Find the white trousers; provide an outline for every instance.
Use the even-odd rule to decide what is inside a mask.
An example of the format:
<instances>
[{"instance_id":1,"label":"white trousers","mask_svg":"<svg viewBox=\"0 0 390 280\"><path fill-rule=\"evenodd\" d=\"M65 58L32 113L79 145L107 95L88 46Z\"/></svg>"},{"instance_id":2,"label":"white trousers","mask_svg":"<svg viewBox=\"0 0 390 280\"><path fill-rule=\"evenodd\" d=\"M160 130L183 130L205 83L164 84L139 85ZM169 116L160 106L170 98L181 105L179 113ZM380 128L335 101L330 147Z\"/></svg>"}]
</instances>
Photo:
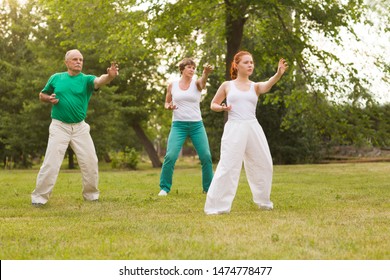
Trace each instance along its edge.
<instances>
[{"instance_id":1,"label":"white trousers","mask_svg":"<svg viewBox=\"0 0 390 280\"><path fill-rule=\"evenodd\" d=\"M82 195L85 200L96 200L99 198L98 181L98 161L94 144L90 135L90 126L83 121L75 124L67 124L57 120L53 119L49 128L49 136L47 148L44 161L37 176L36 187L31 196L33 203L40 203L45 204L48 200L53 189L68 146L70 145L77 157L78 162L82 175Z\"/></svg>"},{"instance_id":2,"label":"white trousers","mask_svg":"<svg viewBox=\"0 0 390 280\"><path fill-rule=\"evenodd\" d=\"M273 209L273 204L270 200L273 170L273 164L267 140L262 128L256 119L248 121L228 121L225 126L221 142L221 151L220 160L218 164L208 192L204 209L206 214L216 214L229 213L236 193L243 161L248 182L253 196L253 200L260 208Z\"/></svg>"}]
</instances>

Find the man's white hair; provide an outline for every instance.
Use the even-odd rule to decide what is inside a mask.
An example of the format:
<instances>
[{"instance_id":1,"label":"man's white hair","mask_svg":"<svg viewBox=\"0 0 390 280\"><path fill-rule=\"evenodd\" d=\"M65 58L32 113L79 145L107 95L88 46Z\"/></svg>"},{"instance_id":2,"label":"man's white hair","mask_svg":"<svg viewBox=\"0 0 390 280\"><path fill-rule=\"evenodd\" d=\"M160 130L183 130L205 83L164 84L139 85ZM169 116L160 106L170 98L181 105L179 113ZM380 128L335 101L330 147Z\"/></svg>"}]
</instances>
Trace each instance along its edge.
<instances>
[{"instance_id":1,"label":"man's white hair","mask_svg":"<svg viewBox=\"0 0 390 280\"><path fill-rule=\"evenodd\" d=\"M65 55L65 61L67 61L71 53L75 51L79 52L81 55L81 52L77 49L73 49L68 51L67 51Z\"/></svg>"}]
</instances>

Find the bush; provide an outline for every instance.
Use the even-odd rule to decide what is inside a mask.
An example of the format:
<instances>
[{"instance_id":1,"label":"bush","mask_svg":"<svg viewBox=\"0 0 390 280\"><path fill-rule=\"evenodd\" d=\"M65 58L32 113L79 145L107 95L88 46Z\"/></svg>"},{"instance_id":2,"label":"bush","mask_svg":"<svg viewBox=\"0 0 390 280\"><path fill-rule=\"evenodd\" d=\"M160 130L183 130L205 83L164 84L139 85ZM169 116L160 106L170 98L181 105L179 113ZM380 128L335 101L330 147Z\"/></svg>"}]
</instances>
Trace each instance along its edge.
<instances>
[{"instance_id":1,"label":"bush","mask_svg":"<svg viewBox=\"0 0 390 280\"><path fill-rule=\"evenodd\" d=\"M133 148L126 147L124 151L117 152L115 153L111 153L111 159L112 159L111 163L111 167L114 169L133 169L133 170L137 169L137 166L139 162L139 153Z\"/></svg>"}]
</instances>

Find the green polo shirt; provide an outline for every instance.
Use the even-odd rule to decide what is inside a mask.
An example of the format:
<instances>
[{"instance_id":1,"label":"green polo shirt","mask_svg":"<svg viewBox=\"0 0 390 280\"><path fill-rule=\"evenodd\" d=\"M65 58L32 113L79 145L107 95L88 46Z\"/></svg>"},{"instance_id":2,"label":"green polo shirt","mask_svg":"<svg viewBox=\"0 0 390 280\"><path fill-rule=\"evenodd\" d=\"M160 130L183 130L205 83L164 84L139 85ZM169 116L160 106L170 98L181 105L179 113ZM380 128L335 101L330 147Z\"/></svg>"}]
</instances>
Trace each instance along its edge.
<instances>
[{"instance_id":1,"label":"green polo shirt","mask_svg":"<svg viewBox=\"0 0 390 280\"><path fill-rule=\"evenodd\" d=\"M86 117L89 101L94 90L94 81L97 76L91 75L86 75L82 73L75 76L70 76L67 72L53 74L42 91L42 92L49 95L56 93L56 98L60 100L58 103L52 106L51 117L60 121L67 123L77 123L83 121Z\"/></svg>"}]
</instances>

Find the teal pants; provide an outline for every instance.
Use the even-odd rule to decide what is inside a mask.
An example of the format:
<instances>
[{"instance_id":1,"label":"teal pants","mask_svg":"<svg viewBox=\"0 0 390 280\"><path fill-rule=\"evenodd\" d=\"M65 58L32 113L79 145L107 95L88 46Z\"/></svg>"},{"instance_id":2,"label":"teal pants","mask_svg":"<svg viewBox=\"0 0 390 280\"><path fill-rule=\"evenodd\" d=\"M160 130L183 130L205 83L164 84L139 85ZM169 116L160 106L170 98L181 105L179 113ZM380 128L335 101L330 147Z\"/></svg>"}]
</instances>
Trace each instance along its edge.
<instances>
[{"instance_id":1,"label":"teal pants","mask_svg":"<svg viewBox=\"0 0 390 280\"><path fill-rule=\"evenodd\" d=\"M202 168L202 183L203 191L207 192L211 183L213 175L212 160L207 135L202 121L193 122L181 121L173 121L167 144L167 150L162 168L160 179L160 189L164 190L168 193L171 190L173 173L175 164L181 149L188 136L191 140L198 154Z\"/></svg>"}]
</instances>

